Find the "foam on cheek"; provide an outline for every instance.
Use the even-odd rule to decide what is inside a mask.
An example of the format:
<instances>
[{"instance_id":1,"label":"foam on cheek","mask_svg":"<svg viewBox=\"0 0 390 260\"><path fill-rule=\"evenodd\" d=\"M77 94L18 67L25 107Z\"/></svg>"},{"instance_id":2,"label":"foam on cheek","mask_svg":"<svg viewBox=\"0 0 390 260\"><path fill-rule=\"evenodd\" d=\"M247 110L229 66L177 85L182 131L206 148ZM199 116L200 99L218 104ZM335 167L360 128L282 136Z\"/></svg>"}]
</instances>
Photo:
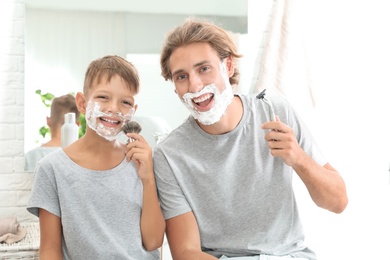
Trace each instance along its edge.
<instances>
[{"instance_id":1,"label":"foam on cheek","mask_svg":"<svg viewBox=\"0 0 390 260\"><path fill-rule=\"evenodd\" d=\"M116 117L119 117L122 123L120 126L114 127L108 127L102 124L98 119L103 116L108 117L113 117L114 113L105 113L101 111L100 103L96 102L89 101L87 105L86 112L86 121L87 125L99 135L105 138L106 140L111 141L115 140L117 136L121 131L123 125L132 119L134 112L134 107L126 114L122 116L122 113L117 113Z\"/></svg>"},{"instance_id":2,"label":"foam on cheek","mask_svg":"<svg viewBox=\"0 0 390 260\"><path fill-rule=\"evenodd\" d=\"M96 131L97 125L97 118L103 116L103 112L100 111L100 104L96 102L89 101L87 105L86 112L86 122L90 128Z\"/></svg>"},{"instance_id":3,"label":"foam on cheek","mask_svg":"<svg viewBox=\"0 0 390 260\"><path fill-rule=\"evenodd\" d=\"M230 84L226 68L222 62L220 65L220 72L222 77L224 81L224 88L222 92L219 92L215 84L210 84L206 86L200 91L196 93L187 93L182 97L182 101L191 113L193 117L201 123L205 125L210 125L216 123L222 117L230 103L232 102L234 96L231 84ZM193 98L201 96L206 93L214 93L214 106L210 110L202 112L198 111L194 106L192 102Z\"/></svg>"}]
</instances>

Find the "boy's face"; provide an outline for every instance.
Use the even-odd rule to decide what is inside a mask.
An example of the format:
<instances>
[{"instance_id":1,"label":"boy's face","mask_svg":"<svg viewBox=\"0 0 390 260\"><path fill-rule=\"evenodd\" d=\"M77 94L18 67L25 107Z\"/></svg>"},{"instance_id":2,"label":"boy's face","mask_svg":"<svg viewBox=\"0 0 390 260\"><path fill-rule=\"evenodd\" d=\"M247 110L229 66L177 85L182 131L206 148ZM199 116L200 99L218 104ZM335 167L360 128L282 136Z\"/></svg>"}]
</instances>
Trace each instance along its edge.
<instances>
[{"instance_id":1,"label":"boy's face","mask_svg":"<svg viewBox=\"0 0 390 260\"><path fill-rule=\"evenodd\" d=\"M130 90L126 84L120 76L116 75L108 82L104 78L98 85L95 81L90 89L89 89L84 98L84 104L87 126L103 137L110 141L114 140L117 134L122 131L122 126L127 122L132 120L133 115L138 106L135 103L135 95L137 94Z\"/></svg>"},{"instance_id":2,"label":"boy's face","mask_svg":"<svg viewBox=\"0 0 390 260\"><path fill-rule=\"evenodd\" d=\"M217 52L207 43L194 43L187 46L183 46L178 48L172 52L169 62L170 69L172 73L172 79L174 83L176 92L195 118L203 124L208 125L216 123L222 116L225 112L227 107L231 102L233 97L232 88L229 82L229 78L234 74L234 67L230 56L221 62Z\"/></svg>"}]
</instances>

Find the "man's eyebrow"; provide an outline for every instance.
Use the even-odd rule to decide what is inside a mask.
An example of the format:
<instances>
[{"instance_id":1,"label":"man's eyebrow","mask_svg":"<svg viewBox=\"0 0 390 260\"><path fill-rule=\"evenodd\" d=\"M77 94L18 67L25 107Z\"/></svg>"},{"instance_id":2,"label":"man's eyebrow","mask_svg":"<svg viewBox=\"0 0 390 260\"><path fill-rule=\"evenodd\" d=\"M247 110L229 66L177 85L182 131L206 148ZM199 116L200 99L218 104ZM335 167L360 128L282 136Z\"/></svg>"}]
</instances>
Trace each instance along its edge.
<instances>
[{"instance_id":1,"label":"man's eyebrow","mask_svg":"<svg viewBox=\"0 0 390 260\"><path fill-rule=\"evenodd\" d=\"M194 68L198 67L210 62L209 60L203 60L205 61L201 61L193 65Z\"/></svg>"},{"instance_id":2,"label":"man's eyebrow","mask_svg":"<svg viewBox=\"0 0 390 260\"><path fill-rule=\"evenodd\" d=\"M195 68L198 67L210 62L209 60L203 60L205 61L201 61L197 63L196 63L191 67ZM172 76L175 76L176 75L184 72L184 69L180 69L172 73Z\"/></svg>"},{"instance_id":3,"label":"man's eyebrow","mask_svg":"<svg viewBox=\"0 0 390 260\"><path fill-rule=\"evenodd\" d=\"M172 76L174 76L178 74L182 73L185 71L182 69L180 69L172 73Z\"/></svg>"}]
</instances>

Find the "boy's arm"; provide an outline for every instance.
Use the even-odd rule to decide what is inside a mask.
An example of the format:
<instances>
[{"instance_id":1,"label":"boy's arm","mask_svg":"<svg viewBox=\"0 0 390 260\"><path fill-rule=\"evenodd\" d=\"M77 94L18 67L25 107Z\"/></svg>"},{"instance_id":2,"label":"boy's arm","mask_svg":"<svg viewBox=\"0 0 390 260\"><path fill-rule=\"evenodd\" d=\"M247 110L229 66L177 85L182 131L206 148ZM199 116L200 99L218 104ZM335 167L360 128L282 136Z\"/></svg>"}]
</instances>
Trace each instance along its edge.
<instances>
[{"instance_id":1,"label":"boy's arm","mask_svg":"<svg viewBox=\"0 0 390 260\"><path fill-rule=\"evenodd\" d=\"M218 259L206 253L202 252L201 248L200 237L198 226L197 222L192 211L166 220L166 233L171 252L173 259L183 260L188 259L200 259L198 260Z\"/></svg>"},{"instance_id":2,"label":"boy's arm","mask_svg":"<svg viewBox=\"0 0 390 260\"><path fill-rule=\"evenodd\" d=\"M57 216L43 209L39 209L40 234L40 247L39 252L40 258L38 259L45 260L63 260L62 251L62 234L61 219Z\"/></svg>"},{"instance_id":3,"label":"boy's arm","mask_svg":"<svg viewBox=\"0 0 390 260\"><path fill-rule=\"evenodd\" d=\"M141 217L141 221L140 225L143 244L146 250L154 250L162 246L164 237L165 223L161 208L158 200L157 191L154 174L152 155L152 151L148 143L141 135L134 133L126 134L135 141L129 143L127 146L128 151L126 157L128 161L132 160L137 167L138 173L143 185L143 197Z\"/></svg>"},{"instance_id":4,"label":"boy's arm","mask_svg":"<svg viewBox=\"0 0 390 260\"><path fill-rule=\"evenodd\" d=\"M143 200L141 216L141 232L143 244L145 248L150 251L158 248L162 246L164 237L165 225L164 219L158 199L157 194L156 185L153 177L153 180L143 181Z\"/></svg>"}]
</instances>

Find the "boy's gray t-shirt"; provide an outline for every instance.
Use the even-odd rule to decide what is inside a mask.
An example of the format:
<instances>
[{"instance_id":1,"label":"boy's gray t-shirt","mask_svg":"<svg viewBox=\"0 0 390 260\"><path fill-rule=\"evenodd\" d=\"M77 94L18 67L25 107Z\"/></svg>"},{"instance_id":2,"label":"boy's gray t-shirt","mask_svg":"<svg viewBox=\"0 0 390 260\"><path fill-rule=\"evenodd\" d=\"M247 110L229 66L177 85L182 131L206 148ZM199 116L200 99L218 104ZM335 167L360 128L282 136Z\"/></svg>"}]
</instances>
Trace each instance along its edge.
<instances>
[{"instance_id":1,"label":"boy's gray t-shirt","mask_svg":"<svg viewBox=\"0 0 390 260\"><path fill-rule=\"evenodd\" d=\"M154 150L154 165L159 195L165 218L169 219L192 210L199 225L202 250L215 256L243 256L259 254L286 255L316 259L315 254L304 245L304 236L292 187L293 170L279 158L272 156L264 138L267 130L261 129L260 125L270 120L269 107L253 95L247 96L240 95L243 104L244 114L238 126L231 132L220 135L210 135L203 131L191 116L159 144ZM276 114L280 120L292 128L301 147L321 165L327 164L308 131L298 118L291 107L284 98L274 97L271 99Z\"/></svg>"},{"instance_id":2,"label":"boy's gray t-shirt","mask_svg":"<svg viewBox=\"0 0 390 260\"><path fill-rule=\"evenodd\" d=\"M37 163L34 182L27 208L29 212L37 216L39 208L44 209L61 218L63 231L62 246L64 259L95 259L120 259L127 260L132 259L136 260L143 259L160 259L158 250L147 252L142 245L140 226L140 219L142 203L142 184L133 163L124 160L113 169L104 171L95 171L84 168L78 165L67 156L61 148L47 156Z\"/></svg>"}]
</instances>

